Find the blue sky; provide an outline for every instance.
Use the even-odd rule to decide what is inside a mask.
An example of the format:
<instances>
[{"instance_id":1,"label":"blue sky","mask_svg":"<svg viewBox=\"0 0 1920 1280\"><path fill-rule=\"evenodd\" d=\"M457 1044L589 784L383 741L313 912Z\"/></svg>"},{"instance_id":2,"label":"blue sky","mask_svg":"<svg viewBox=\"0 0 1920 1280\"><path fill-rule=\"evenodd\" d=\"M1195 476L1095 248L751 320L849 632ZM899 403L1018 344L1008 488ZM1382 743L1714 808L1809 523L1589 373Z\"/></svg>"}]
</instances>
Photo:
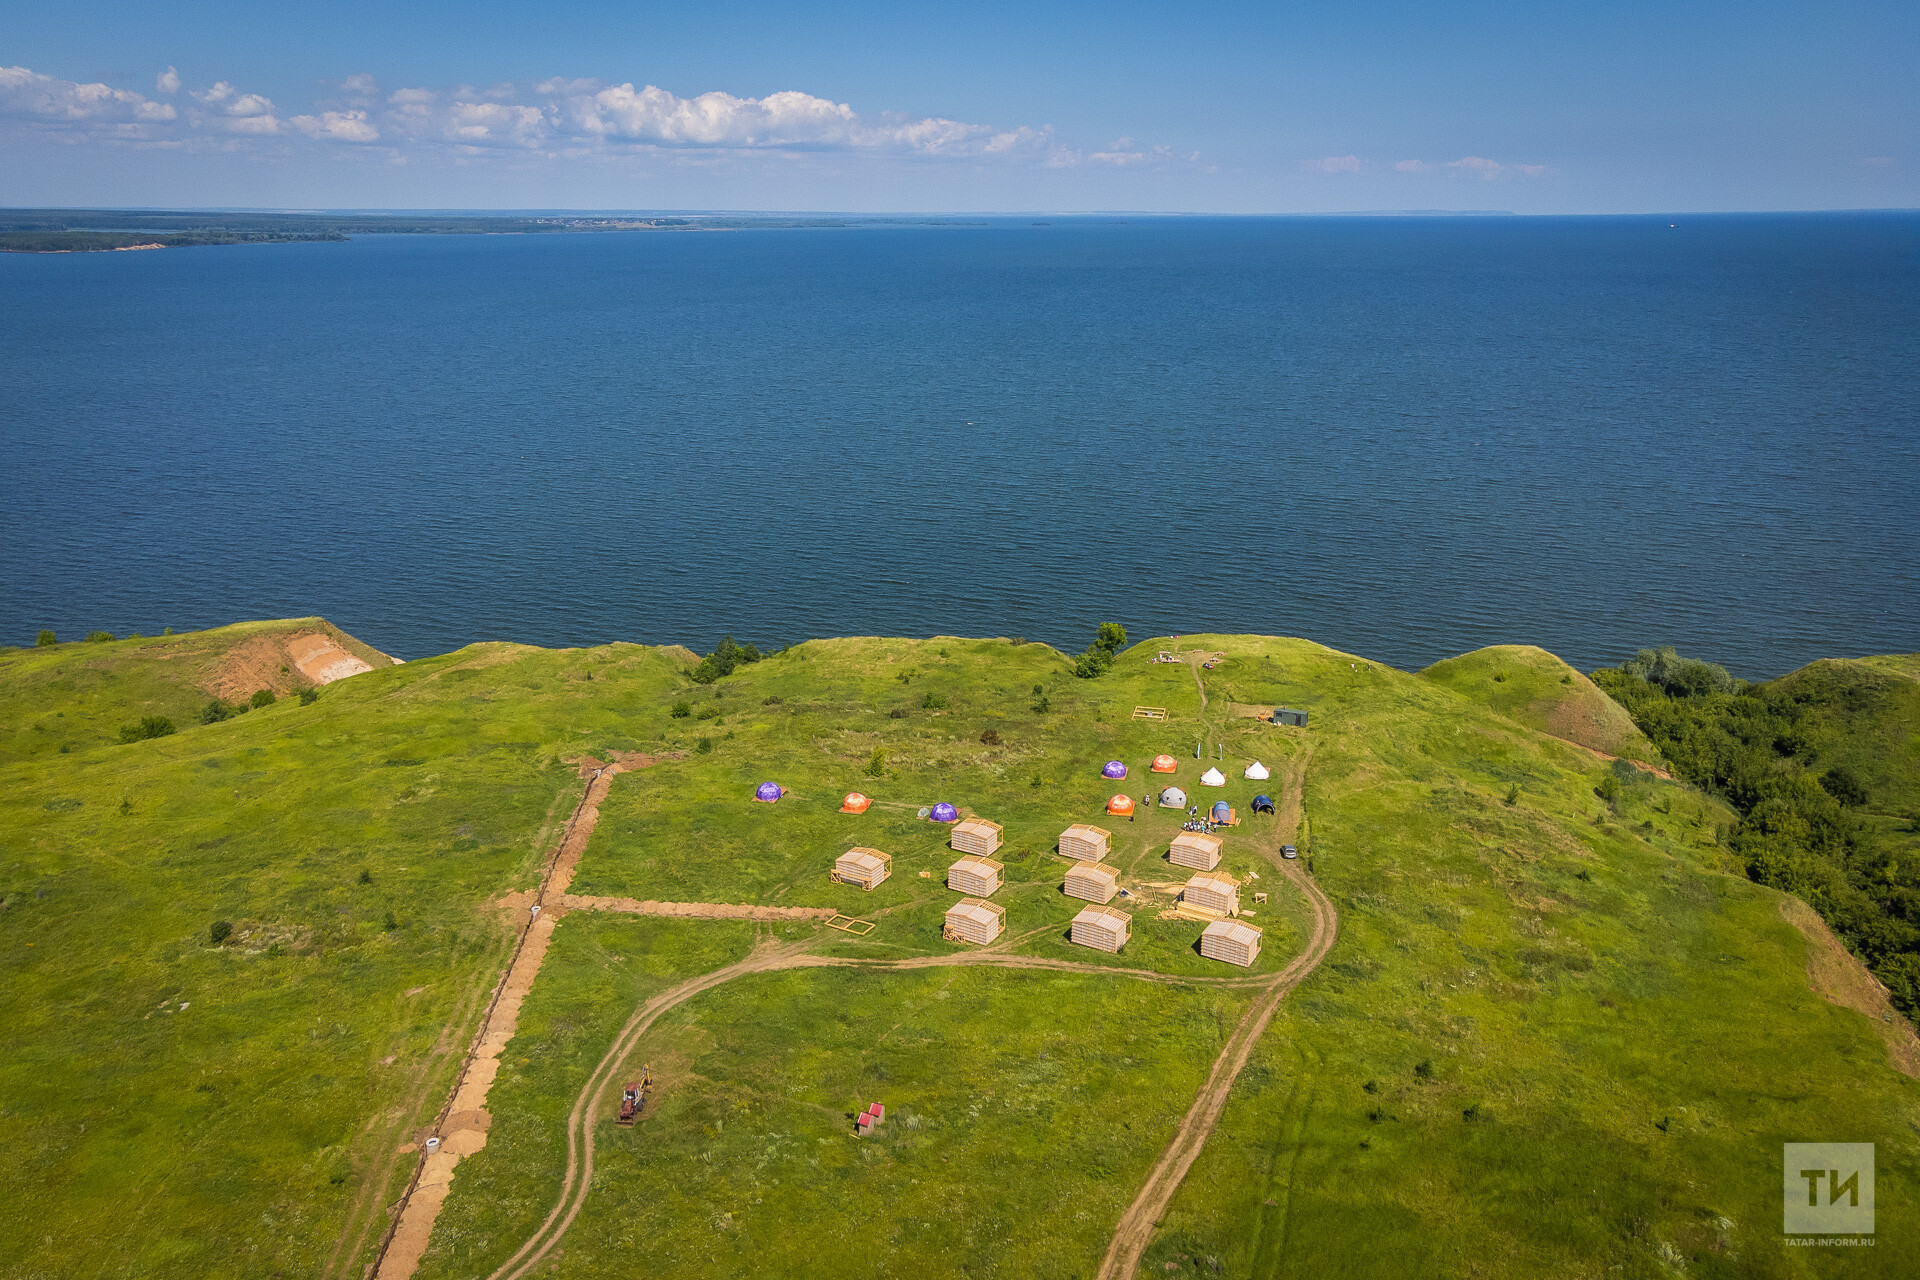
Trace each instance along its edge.
<instances>
[{"instance_id":1,"label":"blue sky","mask_svg":"<svg viewBox=\"0 0 1920 1280\"><path fill-rule=\"evenodd\" d=\"M762 4L339 3L304 7L104 1L76 10L14 3L0 30L0 204L450 208L696 208L893 211L1122 209L1245 213L1417 209L1607 212L1920 206L1920 5L1908 3L1286 4Z\"/></svg>"}]
</instances>

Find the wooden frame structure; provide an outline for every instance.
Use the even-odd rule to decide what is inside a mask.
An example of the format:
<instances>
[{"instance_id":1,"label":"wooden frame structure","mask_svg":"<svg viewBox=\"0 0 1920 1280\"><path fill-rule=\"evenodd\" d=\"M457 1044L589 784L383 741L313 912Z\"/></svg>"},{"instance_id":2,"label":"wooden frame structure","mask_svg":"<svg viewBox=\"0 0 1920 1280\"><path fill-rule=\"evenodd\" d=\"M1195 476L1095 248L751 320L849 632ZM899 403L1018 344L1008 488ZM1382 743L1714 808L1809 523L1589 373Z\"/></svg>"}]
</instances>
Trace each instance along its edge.
<instances>
[{"instance_id":1,"label":"wooden frame structure","mask_svg":"<svg viewBox=\"0 0 1920 1280\"><path fill-rule=\"evenodd\" d=\"M1074 824L1061 833L1058 842L1059 853L1079 861L1100 862L1108 855L1111 833L1105 829L1087 824Z\"/></svg>"},{"instance_id":2,"label":"wooden frame structure","mask_svg":"<svg viewBox=\"0 0 1920 1280\"><path fill-rule=\"evenodd\" d=\"M1218 920L1209 924L1202 933L1199 942L1200 952L1204 957L1244 967L1250 967L1258 957L1261 948L1262 932L1258 927L1236 920Z\"/></svg>"},{"instance_id":3,"label":"wooden frame structure","mask_svg":"<svg viewBox=\"0 0 1920 1280\"><path fill-rule=\"evenodd\" d=\"M1105 906L1095 905L1086 907L1075 916L1070 927L1070 942L1111 953L1118 953L1130 937L1130 915Z\"/></svg>"},{"instance_id":4,"label":"wooden frame structure","mask_svg":"<svg viewBox=\"0 0 1920 1280\"><path fill-rule=\"evenodd\" d=\"M1230 876L1220 872L1202 872L1192 877L1181 892L1182 905L1226 916L1238 915L1239 909L1239 883Z\"/></svg>"},{"instance_id":5,"label":"wooden frame structure","mask_svg":"<svg viewBox=\"0 0 1920 1280\"><path fill-rule=\"evenodd\" d=\"M967 898L949 908L945 913L942 934L944 940L984 945L993 942L1003 930L1005 910L998 905L978 898Z\"/></svg>"},{"instance_id":6,"label":"wooden frame structure","mask_svg":"<svg viewBox=\"0 0 1920 1280\"><path fill-rule=\"evenodd\" d=\"M1163 707L1153 707L1137 706L1133 709L1132 718L1146 720L1167 720L1167 709Z\"/></svg>"},{"instance_id":7,"label":"wooden frame structure","mask_svg":"<svg viewBox=\"0 0 1920 1280\"><path fill-rule=\"evenodd\" d=\"M863 847L856 847L839 856L830 875L833 881L851 885L870 891L886 880L891 874L891 857L879 850Z\"/></svg>"},{"instance_id":8,"label":"wooden frame structure","mask_svg":"<svg viewBox=\"0 0 1920 1280\"><path fill-rule=\"evenodd\" d=\"M987 858L999 849L1002 841L1003 827L999 824L977 817L969 817L953 825L950 836L950 846L957 851Z\"/></svg>"},{"instance_id":9,"label":"wooden frame structure","mask_svg":"<svg viewBox=\"0 0 1920 1280\"><path fill-rule=\"evenodd\" d=\"M847 932L857 937L864 936L875 928L875 923L837 914L826 921L828 927Z\"/></svg>"},{"instance_id":10,"label":"wooden frame structure","mask_svg":"<svg viewBox=\"0 0 1920 1280\"><path fill-rule=\"evenodd\" d=\"M959 859L950 866L946 880L948 888L971 896L983 898L989 897L1001 887L1001 875L1005 864L989 858L969 855Z\"/></svg>"},{"instance_id":11,"label":"wooden frame structure","mask_svg":"<svg viewBox=\"0 0 1920 1280\"><path fill-rule=\"evenodd\" d=\"M1085 861L1076 863L1065 873L1064 894L1081 900L1103 905L1111 901L1118 892L1118 873L1114 868L1096 862Z\"/></svg>"},{"instance_id":12,"label":"wooden frame structure","mask_svg":"<svg viewBox=\"0 0 1920 1280\"><path fill-rule=\"evenodd\" d=\"M1183 832L1172 840L1169 851L1169 861L1176 865L1199 871L1212 871L1220 864L1222 841L1217 837L1198 832Z\"/></svg>"}]
</instances>

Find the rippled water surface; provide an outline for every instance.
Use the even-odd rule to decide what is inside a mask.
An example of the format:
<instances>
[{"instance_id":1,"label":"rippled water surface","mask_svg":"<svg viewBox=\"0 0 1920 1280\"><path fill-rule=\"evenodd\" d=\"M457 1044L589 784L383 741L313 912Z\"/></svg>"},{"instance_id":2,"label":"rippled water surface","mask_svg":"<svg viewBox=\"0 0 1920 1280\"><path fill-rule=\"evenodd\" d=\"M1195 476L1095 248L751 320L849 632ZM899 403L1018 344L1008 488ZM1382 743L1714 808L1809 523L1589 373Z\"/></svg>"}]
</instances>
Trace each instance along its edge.
<instances>
[{"instance_id":1,"label":"rippled water surface","mask_svg":"<svg viewBox=\"0 0 1920 1280\"><path fill-rule=\"evenodd\" d=\"M1761 676L1822 656L1920 649L1920 215L1800 215L1666 219L1016 219L969 227L503 237L378 237L341 243L0 258L1 643L30 642L34 629L153 631L314 612L405 658L495 637L558 646L619 638L709 646L723 631L766 645L837 633L1019 635L1077 649L1106 617L1142 635L1211 630L1296 634L1405 666L1495 642L1538 642L1585 668L1666 641Z\"/></svg>"}]
</instances>

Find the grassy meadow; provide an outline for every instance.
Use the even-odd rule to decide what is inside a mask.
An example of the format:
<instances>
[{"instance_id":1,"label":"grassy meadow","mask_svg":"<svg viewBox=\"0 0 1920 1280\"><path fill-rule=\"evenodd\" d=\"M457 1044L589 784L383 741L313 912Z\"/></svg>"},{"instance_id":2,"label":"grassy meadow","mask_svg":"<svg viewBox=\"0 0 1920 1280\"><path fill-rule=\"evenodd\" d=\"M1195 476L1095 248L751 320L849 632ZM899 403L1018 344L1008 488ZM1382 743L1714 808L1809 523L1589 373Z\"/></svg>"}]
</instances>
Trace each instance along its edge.
<instances>
[{"instance_id":1,"label":"grassy meadow","mask_svg":"<svg viewBox=\"0 0 1920 1280\"><path fill-rule=\"evenodd\" d=\"M577 759L637 751L671 757L616 779L571 887L589 896L834 908L876 923L863 939L798 923L777 931L826 955L883 961L966 951L940 940L948 830L916 815L939 799L1004 824L1008 950L1178 978L966 968L802 969L741 978L674 1009L635 1048L662 1083L648 1120L630 1132L601 1123L594 1191L552 1261L563 1275L847 1274L1087 1275L1252 991L1203 981L1249 976L1196 955L1199 922L1160 918L1188 873L1163 861L1180 816L1156 808L1109 820L1105 799L1177 785L1240 809L1224 858L1266 943L1254 976L1279 971L1305 944L1307 913L1270 862L1281 822L1248 813L1256 790L1302 816L1296 843L1341 914L1330 959L1284 1003L1147 1257L1153 1274L1789 1275L1912 1273L1920 1084L1896 1073L1867 1020L1808 993L1804 940L1715 843L1728 811L1696 790L1606 764L1546 733L1611 724L1608 752L1651 759L1594 688L1536 649L1486 649L1415 676L1300 640L1192 635L1142 640L1093 681L1048 646L966 638L814 640L696 686L686 652L621 645L555 652L497 643L374 671L228 721L121 746L112 730L184 693L135 640L0 654L0 964L0 1134L13 1158L0 1173L1 1276L356 1275L411 1161L395 1149L436 1114L513 937L499 897L529 888L581 790ZM489 1145L460 1166L420 1276L484 1276L535 1227L557 1196L567 1110L618 1028L652 992L745 954L754 925L575 913L562 920L492 1091ZM1880 1238L1872 1250L1785 1250L1779 1233L1780 1142L1878 1142ZM1109 828L1135 936L1118 958L1068 945L1058 833L1075 821ZM858 843L891 853L894 876L871 894L827 880L833 857ZM891 1110L878 1139L854 1141L847 1113L876 1098ZM1311 711L1310 729L1277 728L1243 713L1284 703ZM1211 670L1146 660L1173 648L1221 655ZM84 733L19 727L22 719L84 721ZM876 800L863 817L836 812L856 788ZM1180 761L1172 780L1145 772L1159 751ZM1195 785L1210 761L1230 779L1220 792ZM778 805L749 798L768 779L789 788ZM1240 777L1255 757L1274 769L1266 784ZM1123 784L1099 777L1108 758L1129 764Z\"/></svg>"}]
</instances>

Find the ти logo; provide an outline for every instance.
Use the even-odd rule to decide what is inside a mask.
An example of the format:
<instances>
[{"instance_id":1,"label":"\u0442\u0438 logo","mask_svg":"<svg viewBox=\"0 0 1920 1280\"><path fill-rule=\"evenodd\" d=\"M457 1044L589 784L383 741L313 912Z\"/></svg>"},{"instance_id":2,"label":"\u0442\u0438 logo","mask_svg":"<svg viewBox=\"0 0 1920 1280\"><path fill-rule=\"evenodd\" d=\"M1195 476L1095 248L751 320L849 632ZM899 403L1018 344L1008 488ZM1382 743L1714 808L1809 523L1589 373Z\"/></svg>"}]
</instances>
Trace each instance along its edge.
<instances>
[{"instance_id":1,"label":"\u0442\u0438 logo","mask_svg":"<svg viewBox=\"0 0 1920 1280\"><path fill-rule=\"evenodd\" d=\"M1874 1145L1870 1143L1784 1143L1785 1234L1792 1235L1871 1235L1874 1231Z\"/></svg>"}]
</instances>

